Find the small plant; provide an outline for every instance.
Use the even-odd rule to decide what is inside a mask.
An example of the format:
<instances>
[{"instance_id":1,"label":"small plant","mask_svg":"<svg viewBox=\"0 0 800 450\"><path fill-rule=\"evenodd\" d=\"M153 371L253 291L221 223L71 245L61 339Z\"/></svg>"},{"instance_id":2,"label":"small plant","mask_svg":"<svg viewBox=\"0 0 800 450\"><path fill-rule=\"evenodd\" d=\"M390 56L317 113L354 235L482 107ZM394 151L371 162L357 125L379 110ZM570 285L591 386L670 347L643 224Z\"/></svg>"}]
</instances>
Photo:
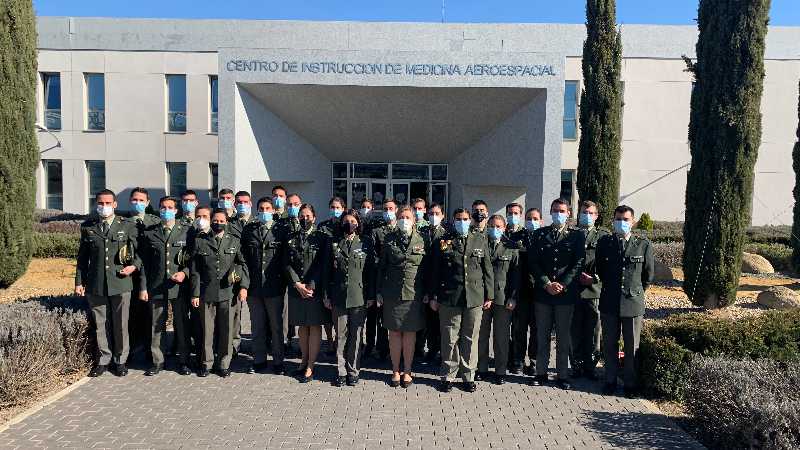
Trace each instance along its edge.
<instances>
[{"instance_id":1,"label":"small plant","mask_svg":"<svg viewBox=\"0 0 800 450\"><path fill-rule=\"evenodd\" d=\"M643 213L639 219L636 227L637 229L649 232L653 231L654 226L654 222L649 214L650 213Z\"/></svg>"}]
</instances>

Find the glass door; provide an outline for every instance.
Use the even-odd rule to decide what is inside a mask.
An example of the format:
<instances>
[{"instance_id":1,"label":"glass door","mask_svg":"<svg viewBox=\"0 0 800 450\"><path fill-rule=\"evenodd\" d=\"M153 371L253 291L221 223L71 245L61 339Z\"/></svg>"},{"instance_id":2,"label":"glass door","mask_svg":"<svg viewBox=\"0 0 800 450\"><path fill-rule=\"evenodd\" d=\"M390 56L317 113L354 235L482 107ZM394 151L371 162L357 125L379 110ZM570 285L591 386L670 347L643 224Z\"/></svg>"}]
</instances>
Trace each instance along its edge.
<instances>
[{"instance_id":1,"label":"glass door","mask_svg":"<svg viewBox=\"0 0 800 450\"><path fill-rule=\"evenodd\" d=\"M369 191L368 193L369 184L367 180L350 180L348 184L348 204L350 208L359 209L364 198L369 198Z\"/></svg>"},{"instance_id":2,"label":"glass door","mask_svg":"<svg viewBox=\"0 0 800 450\"><path fill-rule=\"evenodd\" d=\"M393 182L392 185L392 196L398 205L404 205L408 203L410 199L409 194L410 184L407 182Z\"/></svg>"}]
</instances>

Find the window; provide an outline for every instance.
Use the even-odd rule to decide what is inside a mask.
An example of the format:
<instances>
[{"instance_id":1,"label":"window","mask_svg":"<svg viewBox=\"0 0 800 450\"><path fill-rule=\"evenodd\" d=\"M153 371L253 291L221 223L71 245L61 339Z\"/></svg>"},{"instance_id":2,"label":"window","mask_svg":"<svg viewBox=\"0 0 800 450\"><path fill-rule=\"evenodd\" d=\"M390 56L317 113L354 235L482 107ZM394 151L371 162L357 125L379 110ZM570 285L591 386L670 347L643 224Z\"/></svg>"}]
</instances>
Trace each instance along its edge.
<instances>
[{"instance_id":1,"label":"window","mask_svg":"<svg viewBox=\"0 0 800 450\"><path fill-rule=\"evenodd\" d=\"M218 163L209 163L210 188L209 193L209 198L216 198L218 191Z\"/></svg>"},{"instance_id":2,"label":"window","mask_svg":"<svg viewBox=\"0 0 800 450\"><path fill-rule=\"evenodd\" d=\"M104 74L88 73L85 75L86 97L86 129L94 131L103 131L105 128L105 95Z\"/></svg>"},{"instance_id":3,"label":"window","mask_svg":"<svg viewBox=\"0 0 800 450\"><path fill-rule=\"evenodd\" d=\"M41 73L43 93L43 98L44 126L49 130L61 130L61 98L60 77L60 73Z\"/></svg>"},{"instance_id":4,"label":"window","mask_svg":"<svg viewBox=\"0 0 800 450\"><path fill-rule=\"evenodd\" d=\"M578 81L565 81L564 103L563 126L563 140L577 140L577 113L578 85Z\"/></svg>"},{"instance_id":5,"label":"window","mask_svg":"<svg viewBox=\"0 0 800 450\"><path fill-rule=\"evenodd\" d=\"M86 160L86 166L88 177L88 186L89 200L88 204L91 211L91 207L94 203L96 193L106 188L106 180L105 161L99 160Z\"/></svg>"},{"instance_id":6,"label":"window","mask_svg":"<svg viewBox=\"0 0 800 450\"><path fill-rule=\"evenodd\" d=\"M172 132L186 132L186 82L185 75L166 75L167 93L167 131Z\"/></svg>"},{"instance_id":7,"label":"window","mask_svg":"<svg viewBox=\"0 0 800 450\"><path fill-rule=\"evenodd\" d=\"M62 164L62 160L42 160L43 164L45 179L46 209L50 209L63 210L63 185Z\"/></svg>"},{"instance_id":8,"label":"window","mask_svg":"<svg viewBox=\"0 0 800 450\"><path fill-rule=\"evenodd\" d=\"M573 195L575 191L574 182L575 170L561 170L561 182L560 193L559 197L570 201L571 206L573 202Z\"/></svg>"},{"instance_id":9,"label":"window","mask_svg":"<svg viewBox=\"0 0 800 450\"><path fill-rule=\"evenodd\" d=\"M211 133L218 133L218 77L213 74L210 78L210 129L209 127Z\"/></svg>"},{"instance_id":10,"label":"window","mask_svg":"<svg viewBox=\"0 0 800 450\"><path fill-rule=\"evenodd\" d=\"M167 162L168 188L168 195L175 196L179 196L187 189L187 163L183 162Z\"/></svg>"}]
</instances>

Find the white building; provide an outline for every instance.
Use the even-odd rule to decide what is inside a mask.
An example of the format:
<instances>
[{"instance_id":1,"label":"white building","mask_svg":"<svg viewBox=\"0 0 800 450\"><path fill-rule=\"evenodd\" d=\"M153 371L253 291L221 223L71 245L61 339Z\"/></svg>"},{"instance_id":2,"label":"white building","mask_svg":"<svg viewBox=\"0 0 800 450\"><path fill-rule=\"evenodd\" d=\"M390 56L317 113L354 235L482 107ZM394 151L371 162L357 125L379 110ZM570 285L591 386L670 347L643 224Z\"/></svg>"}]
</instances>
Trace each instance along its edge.
<instances>
[{"instance_id":1,"label":"white building","mask_svg":"<svg viewBox=\"0 0 800 450\"><path fill-rule=\"evenodd\" d=\"M449 210L481 197L496 211L512 200L539 207L560 195L575 198L575 170L577 166L577 99L581 84L581 54L585 31L584 25L539 24L473 24L170 20L42 17L38 19L40 80L38 92L41 161L38 177L37 205L81 213L90 211L93 192L105 186L122 194L122 207L132 186L146 186L154 197L194 188L205 203L218 187L249 190L255 197L268 194L272 185L280 183L321 208L334 193L353 203L365 195L377 199L422 197L447 204ZM627 25L623 27L624 114L621 201L660 220L682 220L687 166L690 160L687 138L692 81L680 56L694 54L696 27ZM800 77L800 28L770 27L767 39L762 142L756 167L753 224L791 224L793 175L790 152L796 139L798 81Z\"/></svg>"}]
</instances>

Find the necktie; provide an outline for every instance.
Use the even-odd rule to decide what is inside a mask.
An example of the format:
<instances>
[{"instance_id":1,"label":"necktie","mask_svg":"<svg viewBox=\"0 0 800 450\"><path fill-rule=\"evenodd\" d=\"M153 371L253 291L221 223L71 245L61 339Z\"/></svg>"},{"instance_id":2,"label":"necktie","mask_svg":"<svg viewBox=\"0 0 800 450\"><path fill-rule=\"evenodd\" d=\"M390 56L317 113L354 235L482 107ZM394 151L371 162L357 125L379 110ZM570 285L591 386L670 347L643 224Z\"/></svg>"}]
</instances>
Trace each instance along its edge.
<instances>
[{"instance_id":1,"label":"necktie","mask_svg":"<svg viewBox=\"0 0 800 450\"><path fill-rule=\"evenodd\" d=\"M108 222L103 221L102 226L102 230L103 234L107 234L109 229L109 225Z\"/></svg>"}]
</instances>

